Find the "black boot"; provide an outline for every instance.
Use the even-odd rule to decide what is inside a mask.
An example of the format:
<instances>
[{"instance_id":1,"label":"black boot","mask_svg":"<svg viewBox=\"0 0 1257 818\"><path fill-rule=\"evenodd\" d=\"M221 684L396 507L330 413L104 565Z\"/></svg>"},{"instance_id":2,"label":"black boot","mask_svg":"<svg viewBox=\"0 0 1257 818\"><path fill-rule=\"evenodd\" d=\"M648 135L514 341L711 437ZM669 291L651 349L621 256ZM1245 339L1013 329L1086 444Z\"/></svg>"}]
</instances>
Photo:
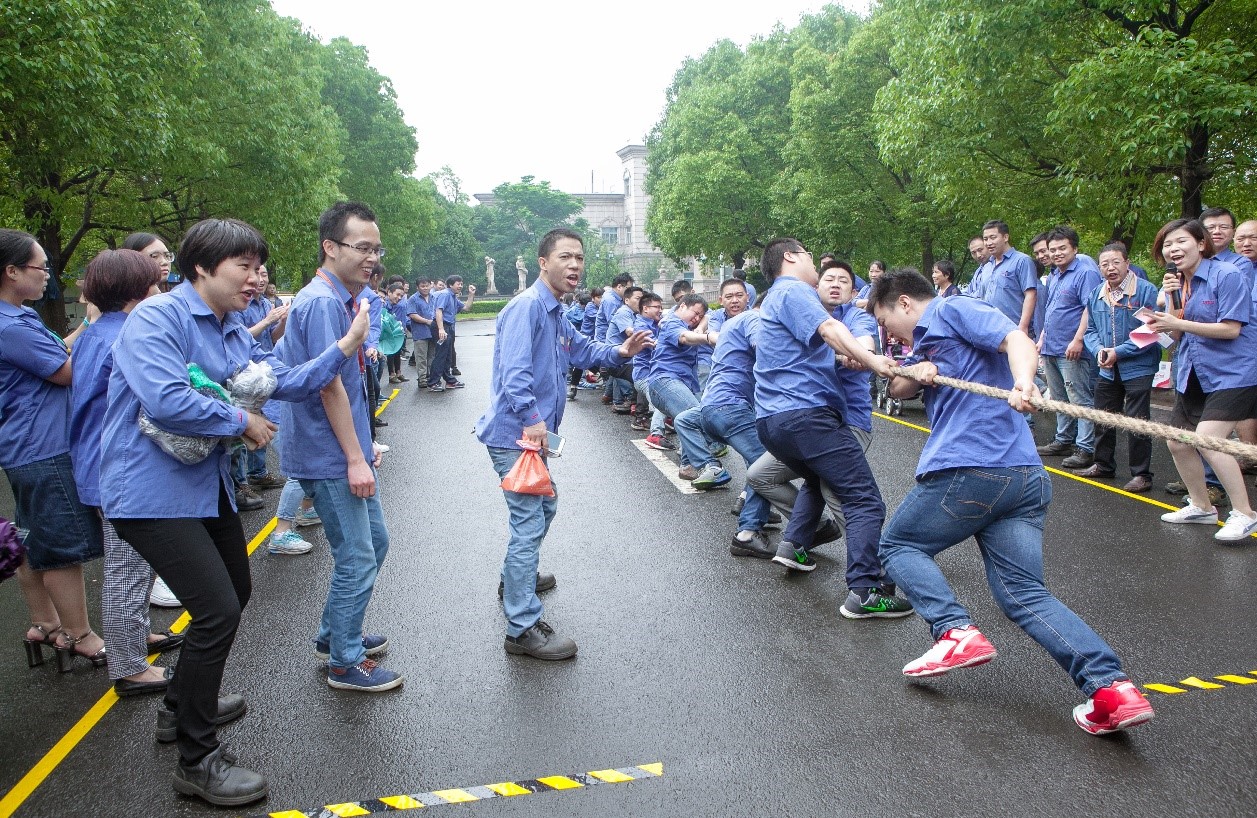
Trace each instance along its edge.
<instances>
[{"instance_id":1,"label":"black boot","mask_svg":"<svg viewBox=\"0 0 1257 818\"><path fill-rule=\"evenodd\" d=\"M180 762L172 777L173 786L177 792L187 795L195 795L212 804L220 806L239 806L252 803L266 797L269 789L266 779L260 774L236 765L236 758L221 745L196 764L189 766Z\"/></svg>"}]
</instances>

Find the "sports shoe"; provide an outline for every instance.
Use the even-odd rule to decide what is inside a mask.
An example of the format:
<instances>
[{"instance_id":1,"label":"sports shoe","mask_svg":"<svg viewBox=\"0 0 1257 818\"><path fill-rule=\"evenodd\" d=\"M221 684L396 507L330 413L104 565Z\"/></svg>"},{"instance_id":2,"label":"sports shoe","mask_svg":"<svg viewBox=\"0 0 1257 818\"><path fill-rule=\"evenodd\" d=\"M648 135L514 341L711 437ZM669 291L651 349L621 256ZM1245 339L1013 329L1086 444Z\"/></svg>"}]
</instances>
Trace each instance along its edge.
<instances>
[{"instance_id":1,"label":"sports shoe","mask_svg":"<svg viewBox=\"0 0 1257 818\"><path fill-rule=\"evenodd\" d=\"M300 510L295 518L294 522L297 527L302 527L321 524L321 519L318 513L314 508L304 510Z\"/></svg>"},{"instance_id":2,"label":"sports shoe","mask_svg":"<svg viewBox=\"0 0 1257 818\"><path fill-rule=\"evenodd\" d=\"M1050 443L1038 446L1037 450L1040 455L1053 456L1057 456L1069 454L1073 449L1071 444L1054 440Z\"/></svg>"},{"instance_id":3,"label":"sports shoe","mask_svg":"<svg viewBox=\"0 0 1257 818\"><path fill-rule=\"evenodd\" d=\"M712 458L719 460L729 455L730 450L727 445L723 445L710 453Z\"/></svg>"},{"instance_id":4,"label":"sports shoe","mask_svg":"<svg viewBox=\"0 0 1257 818\"><path fill-rule=\"evenodd\" d=\"M736 533L732 539L729 549L732 556L751 557L762 559L772 559L776 552L775 548L770 544L766 535L761 531L752 531L750 540L740 540Z\"/></svg>"},{"instance_id":5,"label":"sports shoe","mask_svg":"<svg viewBox=\"0 0 1257 818\"><path fill-rule=\"evenodd\" d=\"M364 633L362 637L362 645L368 657L375 656L388 649L388 639L382 635ZM330 658L330 646L327 641L315 639L315 656L319 659L326 661Z\"/></svg>"},{"instance_id":6,"label":"sports shoe","mask_svg":"<svg viewBox=\"0 0 1257 818\"><path fill-rule=\"evenodd\" d=\"M1236 510L1232 510L1229 515L1225 524L1214 536L1217 541L1237 541L1247 538L1257 530L1257 517L1251 518Z\"/></svg>"},{"instance_id":7,"label":"sports shoe","mask_svg":"<svg viewBox=\"0 0 1257 818\"><path fill-rule=\"evenodd\" d=\"M1185 507L1175 512L1169 512L1161 515L1161 520L1168 523L1181 524L1192 524L1215 525L1218 521L1218 516L1216 508L1210 510L1200 509L1189 502Z\"/></svg>"},{"instance_id":8,"label":"sports shoe","mask_svg":"<svg viewBox=\"0 0 1257 818\"><path fill-rule=\"evenodd\" d=\"M915 612L913 606L906 600L888 593L879 588L867 589L864 595L851 590L838 612L846 619L882 618L897 618L907 616Z\"/></svg>"},{"instance_id":9,"label":"sports shoe","mask_svg":"<svg viewBox=\"0 0 1257 818\"><path fill-rule=\"evenodd\" d=\"M690 483L697 489L704 490L724 487L730 483L732 479L726 470L716 465L708 464L701 471Z\"/></svg>"},{"instance_id":10,"label":"sports shoe","mask_svg":"<svg viewBox=\"0 0 1257 818\"><path fill-rule=\"evenodd\" d=\"M975 626L952 628L945 632L925 654L904 666L902 673L906 676L916 678L943 675L951 670L984 664L997 656L997 651Z\"/></svg>"},{"instance_id":11,"label":"sports shoe","mask_svg":"<svg viewBox=\"0 0 1257 818\"><path fill-rule=\"evenodd\" d=\"M567 393L567 400L572 401L576 400L577 394L577 387L573 386L569 386Z\"/></svg>"},{"instance_id":12,"label":"sports shoe","mask_svg":"<svg viewBox=\"0 0 1257 818\"><path fill-rule=\"evenodd\" d=\"M258 490L267 490L281 488L287 483L287 477L268 472L258 476L250 476L248 479L249 486L253 489Z\"/></svg>"},{"instance_id":13,"label":"sports shoe","mask_svg":"<svg viewBox=\"0 0 1257 818\"><path fill-rule=\"evenodd\" d=\"M691 481L697 478L700 473L693 465L684 465L678 471L678 478L687 481Z\"/></svg>"},{"instance_id":14,"label":"sports shoe","mask_svg":"<svg viewBox=\"0 0 1257 818\"><path fill-rule=\"evenodd\" d=\"M772 561L795 571L810 572L816 568L817 563L805 550L797 549L793 543L783 540L778 547Z\"/></svg>"},{"instance_id":15,"label":"sports shoe","mask_svg":"<svg viewBox=\"0 0 1257 818\"><path fill-rule=\"evenodd\" d=\"M539 621L533 626L516 637L506 636L504 643L505 650L514 655L526 655L539 659L551 661L565 660L574 657L577 652L577 645L572 639L556 635L552 627L543 621Z\"/></svg>"},{"instance_id":16,"label":"sports shoe","mask_svg":"<svg viewBox=\"0 0 1257 818\"><path fill-rule=\"evenodd\" d=\"M177 608L182 607L182 603L163 580L158 576L155 581L149 596L150 604L154 606L168 608Z\"/></svg>"},{"instance_id":17,"label":"sports shoe","mask_svg":"<svg viewBox=\"0 0 1257 818\"><path fill-rule=\"evenodd\" d=\"M631 414L631 406L627 403L622 402L620 403L612 404L611 407L614 413L622 415Z\"/></svg>"},{"instance_id":18,"label":"sports shoe","mask_svg":"<svg viewBox=\"0 0 1257 818\"><path fill-rule=\"evenodd\" d=\"M1187 495L1188 491L1185 485L1182 481L1174 481L1164 485L1164 490L1169 494L1177 496Z\"/></svg>"},{"instance_id":19,"label":"sports shoe","mask_svg":"<svg viewBox=\"0 0 1257 818\"><path fill-rule=\"evenodd\" d=\"M644 418L633 418L630 424L630 429L636 431L649 431L650 427L650 423L648 419L643 417Z\"/></svg>"},{"instance_id":20,"label":"sports shoe","mask_svg":"<svg viewBox=\"0 0 1257 818\"><path fill-rule=\"evenodd\" d=\"M428 385L428 392L438 393L446 391L446 387L440 383Z\"/></svg>"},{"instance_id":21,"label":"sports shoe","mask_svg":"<svg viewBox=\"0 0 1257 818\"><path fill-rule=\"evenodd\" d=\"M676 447L662 435L658 434L651 434L645 440L645 445L651 448L659 450L674 450Z\"/></svg>"},{"instance_id":22,"label":"sports shoe","mask_svg":"<svg viewBox=\"0 0 1257 818\"><path fill-rule=\"evenodd\" d=\"M1093 735L1104 735L1141 724L1154 718L1154 710L1143 694L1129 680L1120 680L1096 691L1086 703L1076 706L1072 712L1075 723L1083 730Z\"/></svg>"},{"instance_id":23,"label":"sports shoe","mask_svg":"<svg viewBox=\"0 0 1257 818\"><path fill-rule=\"evenodd\" d=\"M247 483L242 483L237 486L235 492L236 503L238 512L252 511L261 509L265 504L264 500L250 488Z\"/></svg>"},{"instance_id":24,"label":"sports shoe","mask_svg":"<svg viewBox=\"0 0 1257 818\"><path fill-rule=\"evenodd\" d=\"M351 668L341 669L328 667L327 684L334 689L351 690L366 692L383 692L401 686L404 680L401 674L382 668L372 659L366 659Z\"/></svg>"},{"instance_id":25,"label":"sports shoe","mask_svg":"<svg viewBox=\"0 0 1257 818\"><path fill-rule=\"evenodd\" d=\"M305 540L294 530L289 530L281 533L273 533L269 540L268 553L275 555L296 555L308 553L313 548L313 544Z\"/></svg>"},{"instance_id":26,"label":"sports shoe","mask_svg":"<svg viewBox=\"0 0 1257 818\"><path fill-rule=\"evenodd\" d=\"M456 380L451 382L447 381L446 386L447 389L458 389L465 388L466 384L458 380Z\"/></svg>"}]
</instances>

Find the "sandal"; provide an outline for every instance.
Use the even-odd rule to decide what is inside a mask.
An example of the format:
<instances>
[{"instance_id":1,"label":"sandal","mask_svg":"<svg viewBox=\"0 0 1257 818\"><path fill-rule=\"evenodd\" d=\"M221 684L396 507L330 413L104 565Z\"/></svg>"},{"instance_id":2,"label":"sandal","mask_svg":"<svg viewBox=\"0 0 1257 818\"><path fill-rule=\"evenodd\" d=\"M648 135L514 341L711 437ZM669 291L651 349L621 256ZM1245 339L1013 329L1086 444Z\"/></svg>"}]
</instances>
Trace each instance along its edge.
<instances>
[{"instance_id":1,"label":"sandal","mask_svg":"<svg viewBox=\"0 0 1257 818\"><path fill-rule=\"evenodd\" d=\"M65 645L58 643L55 648L58 662L58 670L62 673L70 672L74 666L75 660L78 656L86 659L95 667L103 667L107 662L106 651L104 646L93 654L88 655L77 650L77 645L94 633L89 627L89 630L78 637L70 637L68 632L62 631L65 638Z\"/></svg>"},{"instance_id":2,"label":"sandal","mask_svg":"<svg viewBox=\"0 0 1257 818\"><path fill-rule=\"evenodd\" d=\"M44 660L42 650L44 644L56 648L56 635L62 631L61 626L56 626L50 631L46 629L40 624L32 623L31 628L38 631L42 635L42 639L32 639L27 636L23 639L28 661L28 667L32 668L43 664Z\"/></svg>"}]
</instances>

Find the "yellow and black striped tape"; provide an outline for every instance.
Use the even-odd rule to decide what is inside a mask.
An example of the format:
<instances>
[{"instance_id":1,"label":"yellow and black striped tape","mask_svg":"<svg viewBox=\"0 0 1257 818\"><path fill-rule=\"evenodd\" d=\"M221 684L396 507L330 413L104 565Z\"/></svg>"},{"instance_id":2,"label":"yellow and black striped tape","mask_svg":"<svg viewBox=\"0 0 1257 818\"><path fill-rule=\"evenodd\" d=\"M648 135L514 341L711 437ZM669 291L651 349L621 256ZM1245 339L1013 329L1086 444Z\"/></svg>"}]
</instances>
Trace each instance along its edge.
<instances>
[{"instance_id":1,"label":"yellow and black striped tape","mask_svg":"<svg viewBox=\"0 0 1257 818\"><path fill-rule=\"evenodd\" d=\"M1142 688L1146 692L1152 692L1170 695L1186 693L1192 690L1214 690L1225 689L1231 686L1244 686L1257 684L1257 669L1244 674L1223 674L1213 677L1214 681L1203 679L1193 676L1182 680L1174 684L1154 683L1143 684Z\"/></svg>"},{"instance_id":2,"label":"yellow and black striped tape","mask_svg":"<svg viewBox=\"0 0 1257 818\"><path fill-rule=\"evenodd\" d=\"M650 763L631 767L597 770L582 774L559 775L512 782L503 782L472 787L446 789L415 794L389 796L361 801L326 805L310 810L288 810L258 814L250 818L349 818L353 816L365 816L451 804L466 803L500 797L507 797L579 789L602 784L626 783L642 779L662 777L663 763Z\"/></svg>"}]
</instances>

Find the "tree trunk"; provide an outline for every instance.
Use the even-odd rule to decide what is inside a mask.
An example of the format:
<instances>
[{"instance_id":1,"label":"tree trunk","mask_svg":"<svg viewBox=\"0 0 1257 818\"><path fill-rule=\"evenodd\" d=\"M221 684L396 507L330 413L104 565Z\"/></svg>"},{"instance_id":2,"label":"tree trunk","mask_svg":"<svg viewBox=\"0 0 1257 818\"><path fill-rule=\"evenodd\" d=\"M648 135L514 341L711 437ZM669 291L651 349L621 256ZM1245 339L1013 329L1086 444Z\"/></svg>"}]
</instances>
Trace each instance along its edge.
<instances>
[{"instance_id":1,"label":"tree trunk","mask_svg":"<svg viewBox=\"0 0 1257 818\"><path fill-rule=\"evenodd\" d=\"M738 251L733 254L734 269L739 270L744 269L745 265L746 257L744 252Z\"/></svg>"},{"instance_id":2,"label":"tree trunk","mask_svg":"<svg viewBox=\"0 0 1257 818\"><path fill-rule=\"evenodd\" d=\"M1208 162L1208 155L1210 136L1208 128L1200 124L1194 124L1188 128L1187 134L1189 142L1187 154L1184 159L1180 185L1181 192L1182 218L1197 218L1203 209L1203 189L1211 174Z\"/></svg>"},{"instance_id":3,"label":"tree trunk","mask_svg":"<svg viewBox=\"0 0 1257 818\"><path fill-rule=\"evenodd\" d=\"M935 255L933 243L933 237L928 227L924 229L921 239L922 247L922 261L921 272L926 278L930 278L935 262Z\"/></svg>"},{"instance_id":4,"label":"tree trunk","mask_svg":"<svg viewBox=\"0 0 1257 818\"><path fill-rule=\"evenodd\" d=\"M64 256L60 221L47 202L40 200L32 200L27 203L26 214L29 223L38 220L40 226L35 232L35 237L47 255L47 263L57 277L56 288L59 296L52 300L41 299L34 307L47 327L63 338L67 330L67 316L63 291Z\"/></svg>"}]
</instances>

